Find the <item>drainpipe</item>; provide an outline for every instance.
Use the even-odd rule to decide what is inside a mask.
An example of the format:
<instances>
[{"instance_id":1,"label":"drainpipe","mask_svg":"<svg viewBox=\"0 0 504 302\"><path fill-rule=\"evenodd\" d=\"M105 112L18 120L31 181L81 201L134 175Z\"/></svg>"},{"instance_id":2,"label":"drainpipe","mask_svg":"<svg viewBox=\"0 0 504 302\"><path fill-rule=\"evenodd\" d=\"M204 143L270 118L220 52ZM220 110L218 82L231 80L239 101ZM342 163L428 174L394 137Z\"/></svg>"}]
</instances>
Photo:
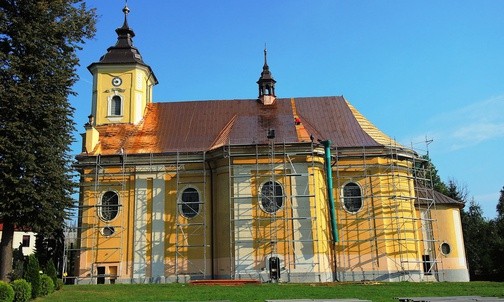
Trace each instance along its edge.
<instances>
[{"instance_id":1,"label":"drainpipe","mask_svg":"<svg viewBox=\"0 0 504 302\"><path fill-rule=\"evenodd\" d=\"M213 170L211 165L210 160L205 160L206 165L207 164L210 171L210 193L211 205L210 209L211 229L210 233L211 237L210 243L211 242L210 256L211 262L210 271L211 279L215 279L214 270L214 250L216 245L215 244L214 239L215 241L214 228L215 230L214 223L215 219L214 218L214 185ZM206 196L205 195L205 200L207 200Z\"/></svg>"},{"instance_id":2,"label":"drainpipe","mask_svg":"<svg viewBox=\"0 0 504 302\"><path fill-rule=\"evenodd\" d=\"M330 211L331 229L332 234L333 242L338 242L339 240L337 225L336 221L337 219L335 210L335 206L333 192L333 180L332 175L331 158L331 154L330 147L331 143L330 139L325 141L320 141L324 147L325 155L326 180L327 191L328 195L328 199Z\"/></svg>"}]
</instances>

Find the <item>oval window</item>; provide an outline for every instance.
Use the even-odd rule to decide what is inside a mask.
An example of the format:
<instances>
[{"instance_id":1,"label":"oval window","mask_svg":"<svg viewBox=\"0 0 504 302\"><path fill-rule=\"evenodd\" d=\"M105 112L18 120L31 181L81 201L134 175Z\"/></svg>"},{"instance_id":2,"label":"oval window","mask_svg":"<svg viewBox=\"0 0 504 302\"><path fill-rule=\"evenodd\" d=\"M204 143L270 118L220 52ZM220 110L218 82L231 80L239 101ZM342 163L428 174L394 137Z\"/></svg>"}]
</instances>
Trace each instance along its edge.
<instances>
[{"instance_id":1,"label":"oval window","mask_svg":"<svg viewBox=\"0 0 504 302\"><path fill-rule=\"evenodd\" d=\"M352 183L347 183L343 188L343 204L345 209L349 212L354 213L360 210L361 209L363 204L362 199L362 195L360 186L358 184L351 182Z\"/></svg>"},{"instance_id":2,"label":"oval window","mask_svg":"<svg viewBox=\"0 0 504 302\"><path fill-rule=\"evenodd\" d=\"M183 216L187 218L192 218L196 216L199 212L200 206L199 194L197 190L193 188L188 188L183 191L181 198L180 211L182 215Z\"/></svg>"},{"instance_id":3,"label":"oval window","mask_svg":"<svg viewBox=\"0 0 504 302\"><path fill-rule=\"evenodd\" d=\"M108 191L103 194L101 204L100 210L99 212L102 219L106 221L110 221L114 219L118 215L119 205L119 198L117 193L112 191Z\"/></svg>"},{"instance_id":4,"label":"oval window","mask_svg":"<svg viewBox=\"0 0 504 302\"><path fill-rule=\"evenodd\" d=\"M441 253L445 255L446 255L450 254L451 250L451 246L448 243L444 242L441 245Z\"/></svg>"},{"instance_id":5,"label":"oval window","mask_svg":"<svg viewBox=\"0 0 504 302\"><path fill-rule=\"evenodd\" d=\"M108 227L104 227L101 231L102 235L106 236L110 236L114 234L115 232L115 228L113 227L106 226Z\"/></svg>"},{"instance_id":6,"label":"oval window","mask_svg":"<svg viewBox=\"0 0 504 302\"><path fill-rule=\"evenodd\" d=\"M265 212L270 213L274 213L280 209L283 205L284 199L284 195L282 186L277 182L267 181L269 182L264 183L261 189L261 207Z\"/></svg>"}]
</instances>

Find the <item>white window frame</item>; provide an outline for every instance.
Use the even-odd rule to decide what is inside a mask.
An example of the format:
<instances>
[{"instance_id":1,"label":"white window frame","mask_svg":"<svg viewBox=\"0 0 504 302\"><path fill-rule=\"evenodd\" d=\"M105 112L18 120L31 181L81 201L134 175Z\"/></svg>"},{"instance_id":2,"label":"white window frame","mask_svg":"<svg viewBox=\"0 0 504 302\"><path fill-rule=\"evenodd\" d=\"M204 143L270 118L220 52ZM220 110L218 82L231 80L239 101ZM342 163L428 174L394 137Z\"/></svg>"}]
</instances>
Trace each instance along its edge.
<instances>
[{"instance_id":1,"label":"white window frame","mask_svg":"<svg viewBox=\"0 0 504 302\"><path fill-rule=\"evenodd\" d=\"M178 209L179 215L185 218L186 219L193 219L200 215L202 211L201 212L201 207L203 203L202 200L202 195L200 191L197 187L193 186L186 186L179 192L178 201ZM184 192L188 189L193 189L197 192L198 196L198 203L197 201L198 206L198 210L194 216L190 217L188 216L184 213L182 207L183 209L184 202L182 198Z\"/></svg>"},{"instance_id":2,"label":"white window frame","mask_svg":"<svg viewBox=\"0 0 504 302\"><path fill-rule=\"evenodd\" d=\"M259 188L258 201L260 207L262 211L268 214L272 215L276 213L281 210L285 206L286 198L285 188L284 188L283 184L275 180L269 180L262 182ZM272 187L275 188L275 184L279 185L282 191L282 203L280 207L273 212L268 211L264 208L262 200L263 199L262 192L264 185L269 182L272 182L274 186Z\"/></svg>"},{"instance_id":3,"label":"white window frame","mask_svg":"<svg viewBox=\"0 0 504 302\"><path fill-rule=\"evenodd\" d=\"M115 220L119 216L121 208L121 203L120 196L118 192L114 190L109 190L105 191L101 194L99 203L99 207L97 212L100 219L105 222L110 222ZM111 219L110 220L105 218L103 215L103 207L104 207L103 203L103 199L104 195L108 192L112 192L115 193L117 197L117 201L118 201L116 206L117 208L117 214Z\"/></svg>"},{"instance_id":4,"label":"white window frame","mask_svg":"<svg viewBox=\"0 0 504 302\"><path fill-rule=\"evenodd\" d=\"M364 206L364 200L363 191L361 185L356 181L346 181L342 186L340 190L340 199L343 209L347 212L353 214L355 214L362 210ZM346 207L345 202L345 196L344 192L345 187L349 184L354 184L358 186L360 191L360 197L361 203L360 207L356 211L352 211Z\"/></svg>"},{"instance_id":5,"label":"white window frame","mask_svg":"<svg viewBox=\"0 0 504 302\"><path fill-rule=\"evenodd\" d=\"M110 120L119 120L123 117L124 113L124 96L120 94L116 93L113 93L115 94L109 96L108 99L108 107L107 116L109 119ZM121 102L120 103L120 114L118 115L113 114L112 109L112 102L114 98L115 97L119 97Z\"/></svg>"}]
</instances>

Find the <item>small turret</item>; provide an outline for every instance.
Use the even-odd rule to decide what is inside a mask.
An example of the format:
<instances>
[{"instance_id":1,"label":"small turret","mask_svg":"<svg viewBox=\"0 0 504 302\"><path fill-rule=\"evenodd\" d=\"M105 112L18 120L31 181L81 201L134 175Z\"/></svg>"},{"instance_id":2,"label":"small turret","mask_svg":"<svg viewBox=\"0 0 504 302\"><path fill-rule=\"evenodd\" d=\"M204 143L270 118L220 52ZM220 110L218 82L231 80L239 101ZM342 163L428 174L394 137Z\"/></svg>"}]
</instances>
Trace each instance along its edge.
<instances>
[{"instance_id":1,"label":"small turret","mask_svg":"<svg viewBox=\"0 0 504 302\"><path fill-rule=\"evenodd\" d=\"M275 91L275 84L276 82L273 78L268 66L267 61L267 50L265 47L264 52L264 61L263 70L259 79L257 82L259 90L259 94L258 98L261 103L265 105L270 105L274 104L276 98Z\"/></svg>"}]
</instances>

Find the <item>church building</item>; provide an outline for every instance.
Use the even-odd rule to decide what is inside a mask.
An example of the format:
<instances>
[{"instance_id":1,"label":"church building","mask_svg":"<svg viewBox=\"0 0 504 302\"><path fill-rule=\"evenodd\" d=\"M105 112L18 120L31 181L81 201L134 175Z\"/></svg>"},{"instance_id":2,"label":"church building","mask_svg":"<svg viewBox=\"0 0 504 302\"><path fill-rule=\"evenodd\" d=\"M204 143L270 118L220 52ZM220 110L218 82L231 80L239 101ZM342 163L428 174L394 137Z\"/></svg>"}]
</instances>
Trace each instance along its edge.
<instances>
[{"instance_id":1,"label":"church building","mask_svg":"<svg viewBox=\"0 0 504 302\"><path fill-rule=\"evenodd\" d=\"M153 69L145 62L132 40L135 35L127 20L129 9L124 7L124 24L116 30L117 42L98 60L87 67L93 76L93 90L89 120L85 125L82 153L77 156L76 167L80 174L80 189L75 271L66 272L79 283L157 283L220 279L248 279L270 282L399 281L469 281L460 216L462 204L432 190L429 163L412 149L401 145L378 129L342 96L314 97L280 97L264 51L264 63L258 80L249 84L258 86L258 94L245 99L174 102L153 102L153 89L159 83Z\"/></svg>"}]
</instances>

